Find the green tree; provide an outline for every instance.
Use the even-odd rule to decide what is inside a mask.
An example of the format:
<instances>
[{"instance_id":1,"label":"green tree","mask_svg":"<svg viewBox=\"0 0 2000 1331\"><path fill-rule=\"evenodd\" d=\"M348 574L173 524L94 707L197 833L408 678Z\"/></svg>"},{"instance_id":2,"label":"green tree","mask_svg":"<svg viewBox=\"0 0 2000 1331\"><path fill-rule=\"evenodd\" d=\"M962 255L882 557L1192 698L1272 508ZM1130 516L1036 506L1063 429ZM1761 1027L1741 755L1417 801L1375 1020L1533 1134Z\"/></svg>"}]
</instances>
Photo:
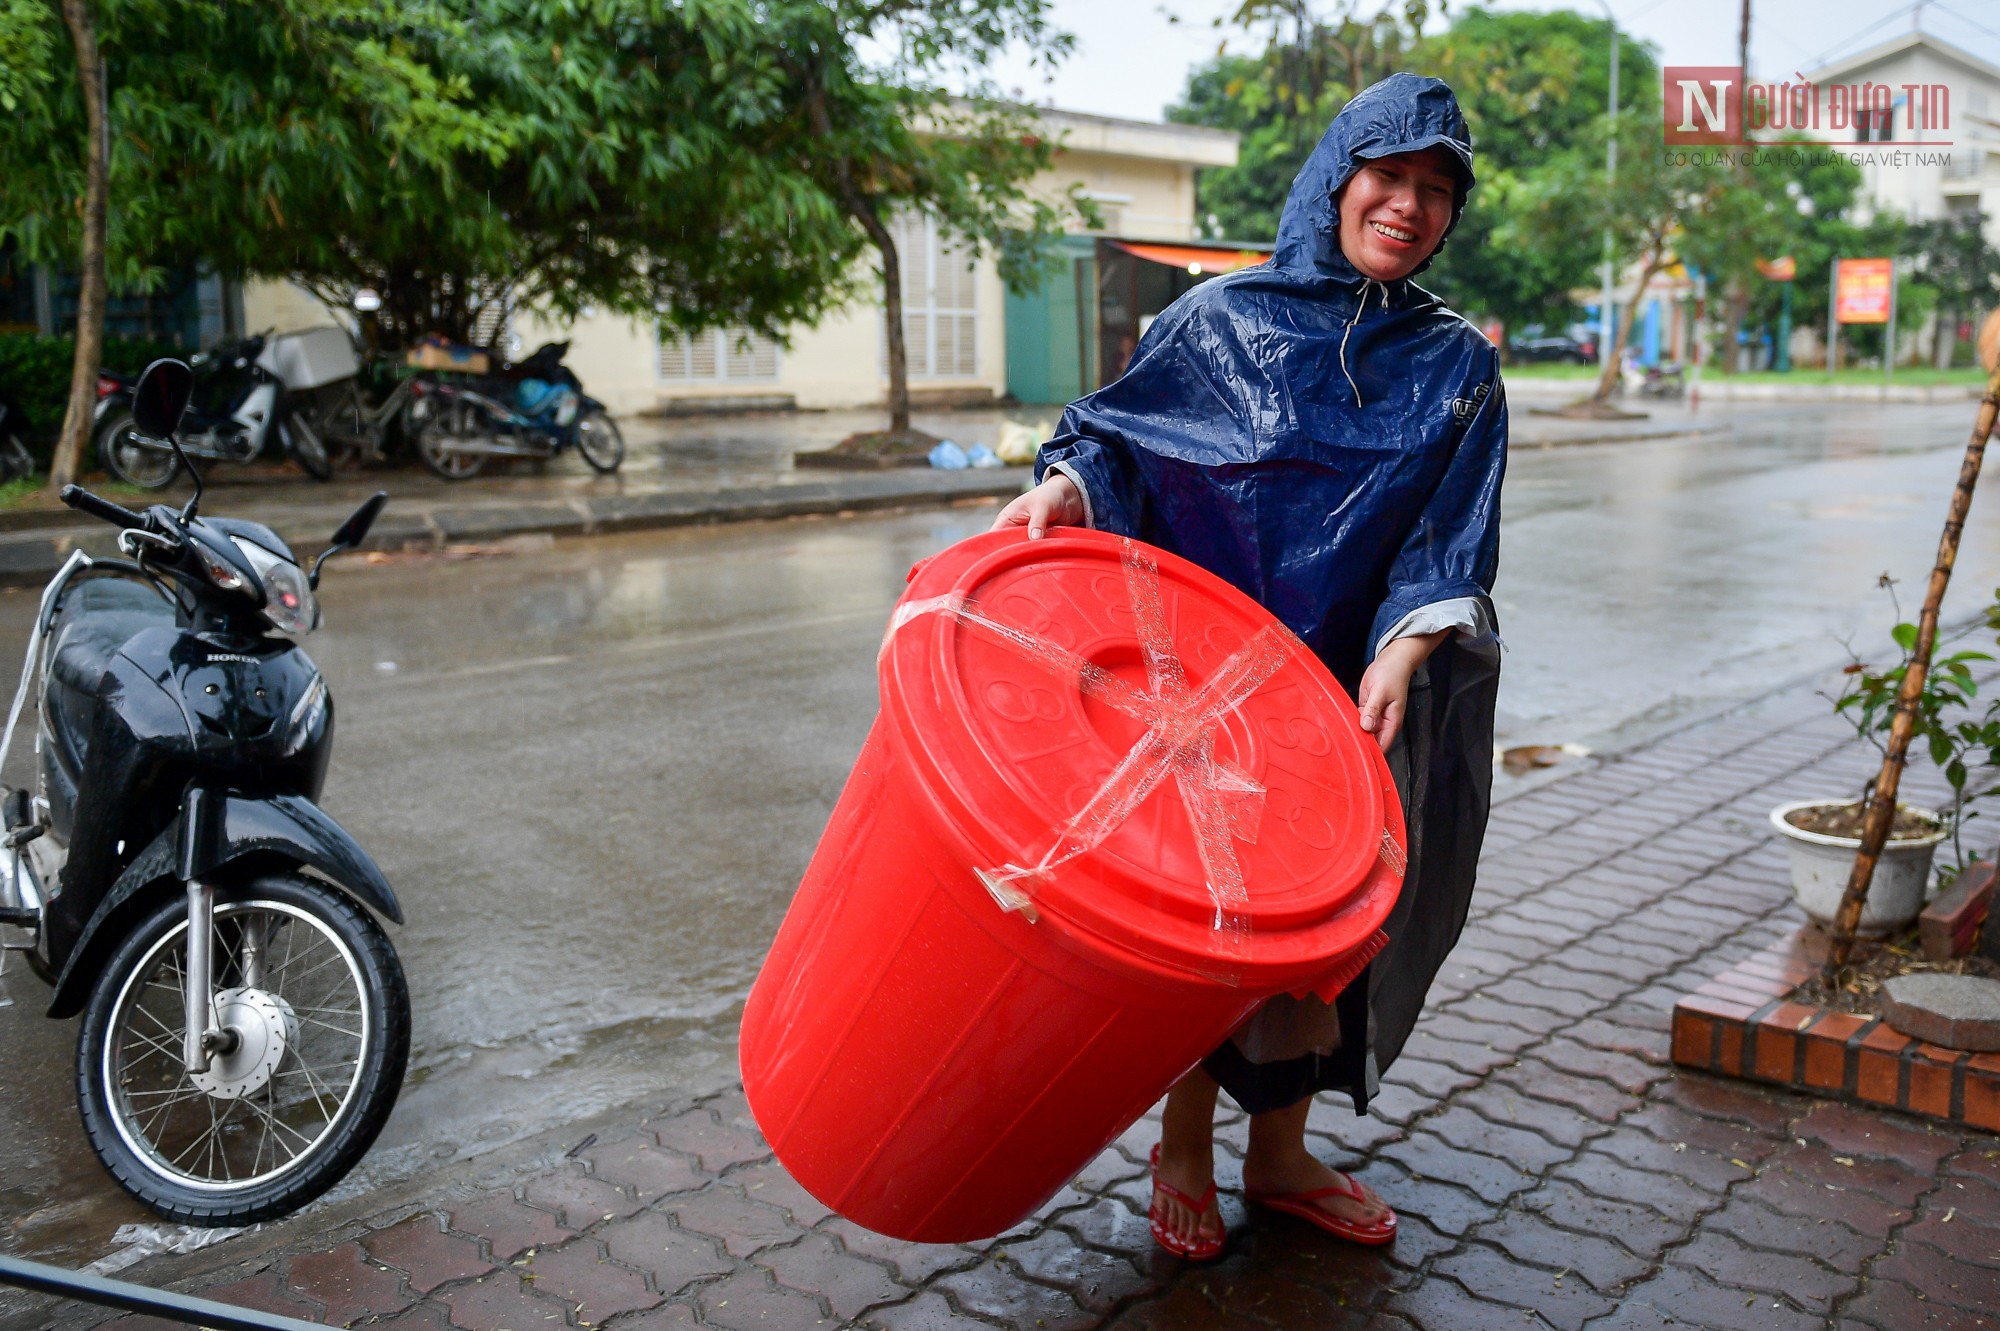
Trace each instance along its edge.
<instances>
[{"instance_id":1,"label":"green tree","mask_svg":"<svg viewBox=\"0 0 2000 1331\"><path fill-rule=\"evenodd\" d=\"M0 51L9 56L0 89L0 162L0 240L12 240L27 261L80 268L82 295L68 419L51 471L52 486L62 486L79 468L93 397L106 287L144 288L159 278L162 264L200 257L230 270L231 250L255 230L256 212L243 210L244 196L276 206L291 163L257 153L258 136L282 131L301 141L292 157L317 164L339 159L338 146L316 133L319 121L310 111L287 122L286 101L311 109L357 81L401 97L408 115L438 121L443 107L425 93L407 60L366 33L367 25L425 21L425 0L393 9L385 0L290 0L286 8L234 5L222 0L63 0L62 20L72 40L53 39L51 9L32 0L10 0L0 7ZM377 127L411 139L413 157L428 145L416 127L385 116ZM476 126L477 115L462 109L460 123ZM258 81L267 76L280 91L270 94Z\"/></svg>"},{"instance_id":2,"label":"green tree","mask_svg":"<svg viewBox=\"0 0 2000 1331\"><path fill-rule=\"evenodd\" d=\"M1240 136L1237 165L1203 172L1197 183L1197 206L1210 234L1251 240L1273 236L1293 179L1337 112L1356 92L1410 65L1431 6L1424 0L1389 0L1376 6L1365 0L1340 0L1323 11L1309 0L1245 0L1230 21L1262 46L1259 54L1223 54L1193 72L1181 101L1167 109L1169 121L1235 130Z\"/></svg>"},{"instance_id":3,"label":"green tree","mask_svg":"<svg viewBox=\"0 0 2000 1331\"><path fill-rule=\"evenodd\" d=\"M1590 401L1602 404L1615 388L1623 349L1629 341L1644 290L1654 277L1674 263L1685 220L1713 204L1708 192L1720 186L1714 173L1673 167L1663 159L1659 116L1630 113L1618 117L1619 152L1615 178L1606 187L1602 150L1594 145L1578 145L1554 153L1543 166L1521 177L1509 200L1508 213L1492 235L1497 251L1515 261L1536 259L1554 269L1575 261L1582 248L1597 244L1610 231L1615 272L1636 271L1631 296L1623 302L1624 316L1615 322L1611 353Z\"/></svg>"},{"instance_id":4,"label":"green tree","mask_svg":"<svg viewBox=\"0 0 2000 1331\"><path fill-rule=\"evenodd\" d=\"M982 66L1012 44L1026 47L1039 62L1052 63L1066 55L1073 40L1049 24L1046 0L802 0L771 12L772 68L797 106L804 133L790 143L795 170L812 181L878 257L886 324L890 445L926 446L933 441L911 434L901 259L889 224L898 212L925 212L968 249L995 255L1000 276L1016 293L1031 290L1045 274L1063 224L1085 205L1075 191L1064 201L1036 194L1030 182L1052 163L1055 151L1031 109L1001 103L982 82L964 96L947 91L946 78L957 69Z\"/></svg>"},{"instance_id":5,"label":"green tree","mask_svg":"<svg viewBox=\"0 0 2000 1331\"><path fill-rule=\"evenodd\" d=\"M1540 14L1475 8L1458 13L1447 29L1426 39L1417 52L1416 71L1445 79L1459 96L1472 132L1480 181L1453 236L1421 280L1461 310L1501 318L1509 326L1563 322L1572 308L1571 291L1596 285L1603 256L1602 230L1538 236L1528 250L1497 249L1509 219L1536 192L1523 184L1561 157L1565 178L1593 195L1603 192L1611 30L1606 21L1563 10ZM1628 108L1643 104L1659 78L1651 47L1625 37L1620 48L1621 101Z\"/></svg>"},{"instance_id":6,"label":"green tree","mask_svg":"<svg viewBox=\"0 0 2000 1331\"><path fill-rule=\"evenodd\" d=\"M1053 61L1068 45L1046 22L1044 0L434 0L96 0L113 69L110 258L115 283L140 287L174 264L197 262L226 276L287 275L338 307L366 287L382 297L369 331L390 348L433 330L465 341L524 306L561 319L594 307L692 330L732 324L776 334L846 303L866 276L856 262L871 240L853 205L926 208L957 234L993 247L1009 280L1021 281L1051 242L1060 210L1025 189L1053 152L1015 111L945 96L946 76L1019 40ZM0 238L13 237L31 261L54 262L74 251L82 117L59 66L51 78L0 81L20 110L0 127ZM37 0L0 0L0 52L39 41L34 23L5 21Z\"/></svg>"},{"instance_id":7,"label":"green tree","mask_svg":"<svg viewBox=\"0 0 2000 1331\"><path fill-rule=\"evenodd\" d=\"M1960 321L1973 321L2000 301L2000 252L1985 238L1983 214L1976 211L1916 223L1909 229L1905 251L1913 257L1913 277L1934 290L1938 316L1932 348L1932 362L1942 369L1950 364L1957 339L1957 329Z\"/></svg>"}]
</instances>

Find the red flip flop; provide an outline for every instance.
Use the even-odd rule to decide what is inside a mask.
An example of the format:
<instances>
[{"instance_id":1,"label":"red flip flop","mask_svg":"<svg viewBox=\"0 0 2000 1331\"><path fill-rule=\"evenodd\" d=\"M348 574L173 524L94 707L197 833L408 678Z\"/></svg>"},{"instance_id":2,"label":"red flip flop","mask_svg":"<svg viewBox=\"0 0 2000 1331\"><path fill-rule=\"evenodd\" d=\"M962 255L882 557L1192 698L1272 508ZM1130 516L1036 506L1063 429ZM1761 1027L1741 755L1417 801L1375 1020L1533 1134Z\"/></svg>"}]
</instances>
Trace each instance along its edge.
<instances>
[{"instance_id":1,"label":"red flip flop","mask_svg":"<svg viewBox=\"0 0 2000 1331\"><path fill-rule=\"evenodd\" d=\"M1158 1169L1160 1149L1156 1143L1151 1152L1152 1185L1156 1194L1154 1203L1149 1212L1149 1227L1156 1242L1168 1252L1185 1260L1199 1262L1212 1260L1220 1255L1226 1243L1226 1233L1208 1238L1198 1237L1191 1242L1180 1237L1164 1225L1157 1204L1158 1194L1163 1194L1203 1217L1217 1199L1217 1189L1213 1180L1198 1200L1159 1180Z\"/></svg>"},{"instance_id":2,"label":"red flip flop","mask_svg":"<svg viewBox=\"0 0 2000 1331\"><path fill-rule=\"evenodd\" d=\"M1381 1220L1365 1225L1334 1215L1315 1204L1322 1199L1337 1197L1358 1201L1365 1199L1360 1185L1351 1178L1346 1178L1346 1185L1292 1193L1260 1193L1245 1191L1245 1201L1296 1216L1339 1238L1365 1245L1383 1245L1394 1241L1397 1229L1397 1218L1391 1210Z\"/></svg>"}]
</instances>

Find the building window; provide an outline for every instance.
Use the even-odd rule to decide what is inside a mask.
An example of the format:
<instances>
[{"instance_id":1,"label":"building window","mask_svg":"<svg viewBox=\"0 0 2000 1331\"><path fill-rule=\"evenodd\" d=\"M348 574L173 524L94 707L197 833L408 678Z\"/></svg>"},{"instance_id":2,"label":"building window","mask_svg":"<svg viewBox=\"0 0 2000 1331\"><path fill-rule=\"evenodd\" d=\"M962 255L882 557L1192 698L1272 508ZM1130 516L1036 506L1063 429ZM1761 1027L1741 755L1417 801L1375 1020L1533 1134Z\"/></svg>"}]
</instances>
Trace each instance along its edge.
<instances>
[{"instance_id":1,"label":"building window","mask_svg":"<svg viewBox=\"0 0 2000 1331\"><path fill-rule=\"evenodd\" d=\"M1947 155L1942 167L1942 176L1947 179L1977 178L1983 174L1985 163L1985 153L1982 149L1973 148L1958 150ZM1946 205L1948 213L1960 210L1967 211L1977 211L1977 198L1947 200Z\"/></svg>"},{"instance_id":2,"label":"building window","mask_svg":"<svg viewBox=\"0 0 2000 1331\"><path fill-rule=\"evenodd\" d=\"M658 379L663 384L726 384L774 382L778 377L779 351L777 341L738 326L686 336L663 328L659 333Z\"/></svg>"},{"instance_id":3,"label":"building window","mask_svg":"<svg viewBox=\"0 0 2000 1331\"><path fill-rule=\"evenodd\" d=\"M906 356L910 378L963 378L977 375L978 276L972 250L945 237L934 219L922 214L903 214L890 223L900 262ZM885 375L887 363L886 323L880 351Z\"/></svg>"},{"instance_id":4,"label":"building window","mask_svg":"<svg viewBox=\"0 0 2000 1331\"><path fill-rule=\"evenodd\" d=\"M1894 141L1894 127L1896 116L1906 104L1907 98L1898 96L1888 108L1864 108L1855 113L1855 141L1862 144L1873 143L1886 143Z\"/></svg>"},{"instance_id":5,"label":"building window","mask_svg":"<svg viewBox=\"0 0 2000 1331\"><path fill-rule=\"evenodd\" d=\"M1131 195L1106 193L1092 190L1084 193L1095 205L1099 218L1099 225L1087 229L1091 234L1121 235L1125 233L1127 212L1132 200Z\"/></svg>"}]
</instances>

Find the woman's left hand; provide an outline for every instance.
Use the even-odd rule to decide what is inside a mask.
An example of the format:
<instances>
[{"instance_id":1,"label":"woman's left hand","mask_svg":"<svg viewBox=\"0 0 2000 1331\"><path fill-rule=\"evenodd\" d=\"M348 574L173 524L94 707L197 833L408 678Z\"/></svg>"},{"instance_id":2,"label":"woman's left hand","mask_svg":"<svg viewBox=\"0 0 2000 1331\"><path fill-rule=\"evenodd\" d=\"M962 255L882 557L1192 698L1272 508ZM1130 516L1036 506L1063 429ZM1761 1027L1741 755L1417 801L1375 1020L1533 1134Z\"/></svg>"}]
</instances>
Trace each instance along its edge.
<instances>
[{"instance_id":1,"label":"woman's left hand","mask_svg":"<svg viewBox=\"0 0 2000 1331\"><path fill-rule=\"evenodd\" d=\"M1381 749L1386 753L1401 727L1406 713L1410 682L1415 672L1452 631L1448 629L1434 633L1397 638L1384 646L1363 674L1357 697L1362 730L1375 735Z\"/></svg>"}]
</instances>

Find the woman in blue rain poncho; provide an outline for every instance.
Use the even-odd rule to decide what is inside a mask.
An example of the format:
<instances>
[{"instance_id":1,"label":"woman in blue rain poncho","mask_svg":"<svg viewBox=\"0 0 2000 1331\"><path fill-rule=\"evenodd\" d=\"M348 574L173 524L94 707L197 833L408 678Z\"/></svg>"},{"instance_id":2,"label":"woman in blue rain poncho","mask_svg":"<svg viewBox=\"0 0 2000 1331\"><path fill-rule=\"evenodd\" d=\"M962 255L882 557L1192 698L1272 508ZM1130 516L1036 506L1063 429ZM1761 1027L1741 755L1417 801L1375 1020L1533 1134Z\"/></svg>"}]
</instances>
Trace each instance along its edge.
<instances>
[{"instance_id":1,"label":"woman in blue rain poncho","mask_svg":"<svg viewBox=\"0 0 2000 1331\"><path fill-rule=\"evenodd\" d=\"M1219 1089L1252 1115L1243 1173L1246 1197L1363 1244L1392 1241L1396 1216L1371 1190L1317 1160L1305 1147L1306 1116L1318 1090L1345 1090L1362 1113L1381 1073L1398 1053L1465 918L1488 807L1498 646L1491 600L1508 421L1494 348L1414 281L1458 219L1473 181L1471 137L1452 91L1439 80L1400 73L1360 93L1336 118L1292 185L1271 263L1196 286L1152 323L1121 379L1071 405L1037 459L1037 486L1004 509L996 526L1087 525L1146 540L1208 568L1263 604L1314 650L1358 701L1364 728L1386 749L1410 830L1405 889L1386 927L1391 943L1333 1004L1284 996L1269 1003L1170 1092L1154 1164L1153 1235L1168 1251L1198 1259L1220 1253L1224 1234L1213 1182L1212 1121Z\"/></svg>"}]
</instances>

